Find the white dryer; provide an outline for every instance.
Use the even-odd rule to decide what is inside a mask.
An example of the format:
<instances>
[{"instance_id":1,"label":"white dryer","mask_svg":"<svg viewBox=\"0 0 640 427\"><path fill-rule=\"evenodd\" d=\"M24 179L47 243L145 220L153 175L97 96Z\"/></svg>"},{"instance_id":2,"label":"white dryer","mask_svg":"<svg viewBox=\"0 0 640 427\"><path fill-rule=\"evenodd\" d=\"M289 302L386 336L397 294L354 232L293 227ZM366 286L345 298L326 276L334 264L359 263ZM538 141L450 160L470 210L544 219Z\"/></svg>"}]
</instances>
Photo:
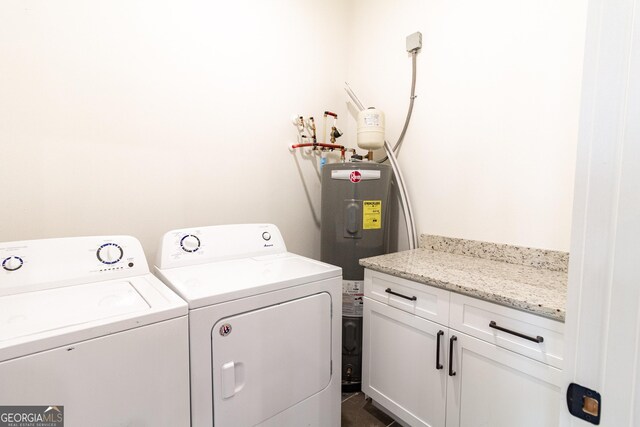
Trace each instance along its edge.
<instances>
[{"instance_id":1,"label":"white dryer","mask_svg":"<svg viewBox=\"0 0 640 427\"><path fill-rule=\"evenodd\" d=\"M193 427L216 426L340 426L341 268L326 264L288 252L277 226L265 224L231 225L175 230L164 234L155 270L162 280L188 302L190 321L191 413Z\"/></svg>"},{"instance_id":2,"label":"white dryer","mask_svg":"<svg viewBox=\"0 0 640 427\"><path fill-rule=\"evenodd\" d=\"M112 236L38 240L0 243L0 403L6 411L8 405L31 406L55 407L67 426L189 426L188 305L150 273L141 245L134 237Z\"/></svg>"}]
</instances>

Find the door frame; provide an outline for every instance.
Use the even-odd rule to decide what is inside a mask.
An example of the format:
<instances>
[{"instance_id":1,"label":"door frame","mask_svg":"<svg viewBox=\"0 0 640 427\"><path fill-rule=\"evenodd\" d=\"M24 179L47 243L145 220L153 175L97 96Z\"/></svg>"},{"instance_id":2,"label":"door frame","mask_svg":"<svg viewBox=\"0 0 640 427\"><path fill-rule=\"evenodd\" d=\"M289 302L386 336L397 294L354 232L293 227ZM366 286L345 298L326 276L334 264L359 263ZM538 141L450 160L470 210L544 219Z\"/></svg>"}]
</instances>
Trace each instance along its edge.
<instances>
[{"instance_id":1,"label":"door frame","mask_svg":"<svg viewBox=\"0 0 640 427\"><path fill-rule=\"evenodd\" d=\"M601 426L631 426L640 424L640 279L640 135L640 4L640 0L589 0L573 214L565 337L566 341L563 404L560 419L560 426L586 426L591 424L569 415L565 400L566 388L572 381L602 393Z\"/></svg>"}]
</instances>

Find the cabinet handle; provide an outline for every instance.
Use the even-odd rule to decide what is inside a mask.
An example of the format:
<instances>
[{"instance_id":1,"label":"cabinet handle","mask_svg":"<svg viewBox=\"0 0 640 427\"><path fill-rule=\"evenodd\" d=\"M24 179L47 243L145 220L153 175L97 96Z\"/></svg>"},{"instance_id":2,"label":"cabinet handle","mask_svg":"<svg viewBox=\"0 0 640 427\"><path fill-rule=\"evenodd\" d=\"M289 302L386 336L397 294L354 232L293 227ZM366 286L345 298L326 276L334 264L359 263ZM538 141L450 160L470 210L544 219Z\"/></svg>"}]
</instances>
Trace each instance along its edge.
<instances>
[{"instance_id":1,"label":"cabinet handle","mask_svg":"<svg viewBox=\"0 0 640 427\"><path fill-rule=\"evenodd\" d=\"M449 376L455 376L456 372L452 370L453 358L453 351L454 343L457 339L458 338L454 335L450 337L449 361Z\"/></svg>"},{"instance_id":2,"label":"cabinet handle","mask_svg":"<svg viewBox=\"0 0 640 427\"><path fill-rule=\"evenodd\" d=\"M439 330L436 337L437 341L436 352L436 369L438 370L443 369L443 365L441 364L440 363L440 337L444 335L444 332L441 330Z\"/></svg>"},{"instance_id":3,"label":"cabinet handle","mask_svg":"<svg viewBox=\"0 0 640 427\"><path fill-rule=\"evenodd\" d=\"M526 335L516 331L510 330L506 328L500 326L494 321L490 321L489 326L492 328L511 334L527 340L532 341L537 343L541 343L545 340L542 336L538 336L534 337Z\"/></svg>"},{"instance_id":4,"label":"cabinet handle","mask_svg":"<svg viewBox=\"0 0 640 427\"><path fill-rule=\"evenodd\" d=\"M388 288L384 291L387 293L404 298L408 300L414 301L418 300L416 296L411 296L411 297L392 291L391 288Z\"/></svg>"}]
</instances>

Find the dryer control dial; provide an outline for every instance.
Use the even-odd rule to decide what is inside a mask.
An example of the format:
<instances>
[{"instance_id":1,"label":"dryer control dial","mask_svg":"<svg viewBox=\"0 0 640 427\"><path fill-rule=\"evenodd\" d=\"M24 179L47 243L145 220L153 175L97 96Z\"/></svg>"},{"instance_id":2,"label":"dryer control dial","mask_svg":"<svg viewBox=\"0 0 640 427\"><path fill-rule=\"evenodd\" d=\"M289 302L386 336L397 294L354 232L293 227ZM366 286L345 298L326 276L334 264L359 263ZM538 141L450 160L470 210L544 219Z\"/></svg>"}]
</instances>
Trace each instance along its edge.
<instances>
[{"instance_id":1,"label":"dryer control dial","mask_svg":"<svg viewBox=\"0 0 640 427\"><path fill-rule=\"evenodd\" d=\"M108 264L109 265L114 264L121 260L123 256L123 251L122 247L115 243L105 243L99 247L96 253L98 260L104 264Z\"/></svg>"},{"instance_id":2,"label":"dryer control dial","mask_svg":"<svg viewBox=\"0 0 640 427\"><path fill-rule=\"evenodd\" d=\"M190 234L191 235L186 235L181 238L180 243L181 248L185 251L190 253L195 252L200 248L201 243L198 237L194 235Z\"/></svg>"},{"instance_id":3,"label":"dryer control dial","mask_svg":"<svg viewBox=\"0 0 640 427\"><path fill-rule=\"evenodd\" d=\"M21 257L13 256L11 257L5 258L2 263L2 265L3 269L9 271L13 271L17 270L22 267L23 263L24 263Z\"/></svg>"}]
</instances>

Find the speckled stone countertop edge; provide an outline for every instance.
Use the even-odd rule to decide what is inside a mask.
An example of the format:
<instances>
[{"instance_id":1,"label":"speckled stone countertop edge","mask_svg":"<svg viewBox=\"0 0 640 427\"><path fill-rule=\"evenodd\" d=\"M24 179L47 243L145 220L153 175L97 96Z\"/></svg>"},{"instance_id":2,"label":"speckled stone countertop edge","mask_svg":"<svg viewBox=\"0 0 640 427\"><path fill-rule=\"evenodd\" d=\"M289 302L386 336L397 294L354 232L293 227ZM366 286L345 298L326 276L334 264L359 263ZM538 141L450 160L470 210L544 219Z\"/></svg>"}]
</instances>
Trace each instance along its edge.
<instances>
[{"instance_id":1,"label":"speckled stone countertop edge","mask_svg":"<svg viewBox=\"0 0 640 427\"><path fill-rule=\"evenodd\" d=\"M435 278L410 273L401 269L384 267L367 260L379 257L375 257L367 259L361 259L359 264L364 267L376 271L442 289L450 291L489 302L537 315L557 321L564 322L565 318L565 310L546 306L539 304L531 303L525 300L512 298L503 294L499 294L494 292L488 292L477 288L473 288L458 284L434 279Z\"/></svg>"}]
</instances>

